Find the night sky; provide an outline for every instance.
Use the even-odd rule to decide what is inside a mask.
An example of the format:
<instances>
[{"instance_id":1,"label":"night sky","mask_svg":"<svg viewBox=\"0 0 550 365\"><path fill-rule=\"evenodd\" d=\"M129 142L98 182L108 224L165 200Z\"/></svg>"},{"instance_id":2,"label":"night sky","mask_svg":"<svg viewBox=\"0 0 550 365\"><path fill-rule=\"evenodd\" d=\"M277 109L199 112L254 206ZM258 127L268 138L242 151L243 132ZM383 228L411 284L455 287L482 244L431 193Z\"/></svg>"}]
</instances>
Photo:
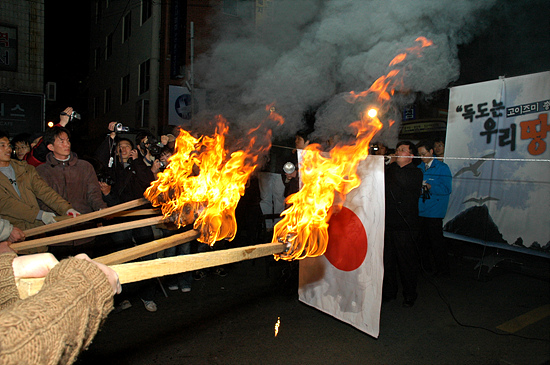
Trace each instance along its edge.
<instances>
[{"instance_id":1,"label":"night sky","mask_svg":"<svg viewBox=\"0 0 550 365\"><path fill-rule=\"evenodd\" d=\"M46 113L46 120L54 118L67 106L71 106L80 111L86 109L85 95L78 92L85 83L88 70L89 48L89 33L90 9L89 0L77 1L59 0L55 1L45 1L45 82L57 82L57 103L48 102Z\"/></svg>"}]
</instances>

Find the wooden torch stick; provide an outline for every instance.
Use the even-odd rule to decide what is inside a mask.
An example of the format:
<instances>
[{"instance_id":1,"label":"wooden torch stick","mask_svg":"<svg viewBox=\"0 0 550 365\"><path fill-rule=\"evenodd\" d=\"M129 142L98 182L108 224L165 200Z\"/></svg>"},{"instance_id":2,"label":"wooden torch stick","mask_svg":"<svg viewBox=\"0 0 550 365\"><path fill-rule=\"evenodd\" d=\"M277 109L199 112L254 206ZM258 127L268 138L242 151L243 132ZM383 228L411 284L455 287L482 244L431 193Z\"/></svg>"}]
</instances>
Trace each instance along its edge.
<instances>
[{"instance_id":1,"label":"wooden torch stick","mask_svg":"<svg viewBox=\"0 0 550 365\"><path fill-rule=\"evenodd\" d=\"M54 223L29 229L24 231L26 237L28 237L48 232L59 229L64 228L91 220L103 217L125 210L141 206L149 202L144 198L140 198L131 201L97 211L80 215L71 219L67 219Z\"/></svg>"},{"instance_id":2,"label":"wooden torch stick","mask_svg":"<svg viewBox=\"0 0 550 365\"><path fill-rule=\"evenodd\" d=\"M160 209L140 209L136 210L130 210L118 212L110 215L105 218L123 217L138 216L153 215L157 215L161 214L161 213Z\"/></svg>"},{"instance_id":3,"label":"wooden torch stick","mask_svg":"<svg viewBox=\"0 0 550 365\"><path fill-rule=\"evenodd\" d=\"M138 220L112 225L95 228L48 237L11 244L10 248L17 252L28 249L70 241L83 238L106 234L125 230L135 228L154 225L162 222L166 219L158 216L139 220Z\"/></svg>"},{"instance_id":4,"label":"wooden torch stick","mask_svg":"<svg viewBox=\"0 0 550 365\"><path fill-rule=\"evenodd\" d=\"M183 255L153 260L112 265L111 268L117 272L119 276L120 283L124 284L169 275L198 270L200 269L253 259L283 252L285 248L285 244L281 243L269 243L224 250L206 252L189 255ZM20 296L22 299L35 294L41 289L44 279L41 278L37 279L22 279L16 280Z\"/></svg>"},{"instance_id":5,"label":"wooden torch stick","mask_svg":"<svg viewBox=\"0 0 550 365\"><path fill-rule=\"evenodd\" d=\"M94 261L96 261L108 265L121 264L153 253L191 241L199 237L200 232L195 230L191 230L186 232L181 233L143 244L123 250L118 251L111 254L95 258Z\"/></svg>"}]
</instances>

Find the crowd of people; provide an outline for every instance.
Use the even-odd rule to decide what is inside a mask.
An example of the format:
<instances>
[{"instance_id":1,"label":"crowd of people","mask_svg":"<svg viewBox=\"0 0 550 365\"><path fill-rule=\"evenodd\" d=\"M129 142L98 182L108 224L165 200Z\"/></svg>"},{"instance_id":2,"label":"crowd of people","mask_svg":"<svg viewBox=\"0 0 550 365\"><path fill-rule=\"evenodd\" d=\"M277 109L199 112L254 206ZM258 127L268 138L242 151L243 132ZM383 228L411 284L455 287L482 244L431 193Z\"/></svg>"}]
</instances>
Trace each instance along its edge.
<instances>
[{"instance_id":1,"label":"crowd of people","mask_svg":"<svg viewBox=\"0 0 550 365\"><path fill-rule=\"evenodd\" d=\"M60 113L60 122L44 133L16 135L11 138L6 131L0 131L0 249L1 284L0 289L0 329L2 333L0 356L8 363L72 363L82 348L87 347L104 319L114 307L114 295L122 293L117 273L110 268L90 259L88 253L94 252L95 238L82 239L34 249L13 251L11 244L25 240L25 230L57 222L60 216L76 216L142 197L145 190L167 163L173 151L175 140L173 135L162 136L160 143L154 143L152 134L144 131L135 136L136 148L133 140L115 134L115 122L107 126L109 133L92 158L81 160L71 147L71 132L66 127L74 111L69 107ZM109 241L119 249L151 241L156 238L150 226L110 234ZM15 279L45 277L44 285L39 293L24 300L20 299ZM155 282L149 281L141 283L139 295L146 309L152 312L158 310L154 300ZM162 236L176 233L167 229L158 231ZM114 218L98 224L115 224ZM129 307L127 299L117 306ZM173 254L186 252L177 248ZM189 291L189 286L181 290Z\"/></svg>"},{"instance_id":2,"label":"crowd of people","mask_svg":"<svg viewBox=\"0 0 550 365\"><path fill-rule=\"evenodd\" d=\"M115 271L90 259L97 243L93 237L29 250L16 254L9 245L25 239L25 230L58 221L58 216L77 216L141 198L145 191L167 165L173 153L176 137L171 134L161 136L158 141L149 131L139 131L133 139L117 131L117 122L112 122L106 127L108 133L92 158L82 159L71 149L71 132L67 127L74 110L70 107L61 112L59 123L42 134L10 136L0 130L0 268L3 272L0 293L0 328L9 340L3 341L0 355L10 356L17 362L22 350L31 347L32 338L22 339L24 326L47 328L52 340L72 331L71 322L86 327L86 339L79 338L82 328L74 329L74 340L80 343L61 349L33 347L33 354L51 359L74 359L79 350L87 346L101 322L115 305L114 294L122 291ZM411 307L417 298L417 279L421 266L436 275L449 276L449 266L442 226L452 188L450 169L443 161L444 140L418 142L400 141L393 150L379 142L374 145L372 155L385 155L386 228L385 226L383 301L396 300L400 278L404 306ZM309 131L300 131L295 135L294 148L274 146L262 165L250 178L245 193L235 211L239 226L238 237L252 245L268 237L285 205L286 198L301 189L299 156L310 143ZM108 236L114 251L148 242L177 233L182 230L168 224L157 227L146 226L113 233ZM16 277L45 277L47 283L39 294L23 302L17 294ZM206 274L201 271L194 273L184 273L165 279L169 289L190 292L193 279L199 280ZM138 294L146 310L153 312L158 309L154 299L157 281L150 280L140 283ZM190 254L192 250L189 242L164 251L163 256ZM120 310L132 307L129 299L118 295L116 307ZM213 248L196 242L194 250L202 252ZM60 318L58 304L72 306ZM105 225L119 223L119 217L101 221ZM217 275L226 276L223 266L215 269ZM155 259L159 254L150 254L141 260ZM23 342L19 351L11 349ZM10 322L10 317L19 319Z\"/></svg>"}]
</instances>

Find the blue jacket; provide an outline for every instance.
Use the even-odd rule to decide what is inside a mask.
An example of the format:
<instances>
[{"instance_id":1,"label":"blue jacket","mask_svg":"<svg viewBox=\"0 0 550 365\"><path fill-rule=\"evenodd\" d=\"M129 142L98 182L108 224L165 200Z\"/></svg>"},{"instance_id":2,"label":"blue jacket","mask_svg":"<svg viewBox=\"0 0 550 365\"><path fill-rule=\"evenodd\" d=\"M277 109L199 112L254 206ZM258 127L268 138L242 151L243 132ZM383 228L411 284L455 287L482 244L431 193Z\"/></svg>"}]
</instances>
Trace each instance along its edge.
<instances>
[{"instance_id":1,"label":"blue jacket","mask_svg":"<svg viewBox=\"0 0 550 365\"><path fill-rule=\"evenodd\" d=\"M448 165L434 157L434 159L429 169L426 170L426 166L423 161L418 167L423 173L423 179L426 183L431 185L431 189L429 191L430 195L429 199L423 199L423 196L419 200L419 217L436 218L444 218L446 213L449 201L449 197L452 191L452 176Z\"/></svg>"}]
</instances>

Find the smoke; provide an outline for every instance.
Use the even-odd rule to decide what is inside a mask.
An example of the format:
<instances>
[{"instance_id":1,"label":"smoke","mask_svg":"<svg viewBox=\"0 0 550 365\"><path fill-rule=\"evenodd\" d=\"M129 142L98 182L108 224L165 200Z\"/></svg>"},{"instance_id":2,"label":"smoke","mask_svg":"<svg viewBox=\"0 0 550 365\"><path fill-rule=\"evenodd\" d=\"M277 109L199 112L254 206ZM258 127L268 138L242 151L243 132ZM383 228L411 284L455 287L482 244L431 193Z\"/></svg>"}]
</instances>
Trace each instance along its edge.
<instances>
[{"instance_id":1,"label":"smoke","mask_svg":"<svg viewBox=\"0 0 550 365\"><path fill-rule=\"evenodd\" d=\"M199 87L209 90L210 112L223 114L237 131L241 131L256 125L258 120L266 117L266 105L274 103L276 109L285 119L285 124L274 131L275 136L289 136L304 127L303 115L306 110L316 109L315 137L320 141L336 135L349 133L348 125L356 119L357 107L343 101L342 96L351 91L361 92L369 88L376 79L390 71L388 64L399 53L419 44L415 41L420 35L433 41L434 45L423 50L421 57L409 57L401 66L403 78L398 95L386 109L386 116L399 119L399 109L413 101L418 94L429 94L444 88L459 78L458 46L469 42L484 26L480 14L490 9L496 0L441 0L435 1L411 0L277 0L272 2L272 14L268 23L259 28L220 17L213 22L220 25L216 31L217 41L209 52L198 59L196 67ZM381 132L382 139L395 138L398 128L395 124L390 130Z\"/></svg>"}]
</instances>

